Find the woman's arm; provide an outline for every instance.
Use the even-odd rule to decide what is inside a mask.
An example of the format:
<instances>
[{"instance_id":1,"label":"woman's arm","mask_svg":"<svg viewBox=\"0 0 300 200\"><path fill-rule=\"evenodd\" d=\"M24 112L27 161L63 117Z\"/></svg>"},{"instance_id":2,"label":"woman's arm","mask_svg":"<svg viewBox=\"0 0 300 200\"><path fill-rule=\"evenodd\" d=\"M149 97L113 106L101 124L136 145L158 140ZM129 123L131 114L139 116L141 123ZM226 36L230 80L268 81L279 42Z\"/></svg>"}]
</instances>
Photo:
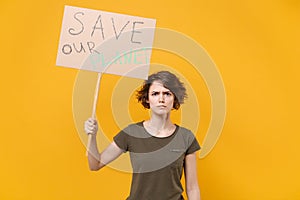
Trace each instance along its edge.
<instances>
[{"instance_id":1,"label":"woman's arm","mask_svg":"<svg viewBox=\"0 0 300 200\"><path fill-rule=\"evenodd\" d=\"M121 149L113 142L101 153L99 153L97 145L96 137L97 129L98 131L97 121L94 119L89 118L85 123L85 132L87 133L90 140L90 143L88 147L88 162L90 170L95 171L99 170L100 169L114 160L118 157L123 153L123 150Z\"/></svg>"},{"instance_id":2,"label":"woman's arm","mask_svg":"<svg viewBox=\"0 0 300 200\"><path fill-rule=\"evenodd\" d=\"M185 166L184 166L186 185L186 192L189 200L200 200L200 191L197 178L196 158L196 153L191 153L193 154L188 154L185 158Z\"/></svg>"}]
</instances>

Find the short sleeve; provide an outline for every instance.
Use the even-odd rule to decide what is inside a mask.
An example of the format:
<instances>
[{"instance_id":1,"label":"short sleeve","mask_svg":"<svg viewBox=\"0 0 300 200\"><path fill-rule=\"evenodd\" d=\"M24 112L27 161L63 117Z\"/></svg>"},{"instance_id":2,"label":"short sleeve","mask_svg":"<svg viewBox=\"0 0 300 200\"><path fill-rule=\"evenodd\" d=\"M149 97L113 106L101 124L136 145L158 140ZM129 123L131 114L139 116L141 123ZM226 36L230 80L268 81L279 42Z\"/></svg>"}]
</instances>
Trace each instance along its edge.
<instances>
[{"instance_id":1,"label":"short sleeve","mask_svg":"<svg viewBox=\"0 0 300 200\"><path fill-rule=\"evenodd\" d=\"M116 143L118 147L125 151L125 152L128 151L128 134L122 130L123 131L120 131L116 136L115 135L113 139L115 143Z\"/></svg>"},{"instance_id":2,"label":"short sleeve","mask_svg":"<svg viewBox=\"0 0 300 200\"><path fill-rule=\"evenodd\" d=\"M201 148L196 138L193 136L192 139L192 141L190 145L189 146L186 151L186 155L191 154L201 149Z\"/></svg>"}]
</instances>

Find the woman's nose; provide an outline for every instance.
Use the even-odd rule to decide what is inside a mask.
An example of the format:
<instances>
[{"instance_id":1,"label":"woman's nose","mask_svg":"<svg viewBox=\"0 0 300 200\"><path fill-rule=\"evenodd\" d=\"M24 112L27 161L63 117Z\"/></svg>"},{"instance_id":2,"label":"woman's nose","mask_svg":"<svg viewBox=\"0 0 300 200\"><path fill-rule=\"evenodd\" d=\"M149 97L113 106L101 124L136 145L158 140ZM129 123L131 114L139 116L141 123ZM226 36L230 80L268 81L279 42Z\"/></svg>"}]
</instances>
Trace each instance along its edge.
<instances>
[{"instance_id":1,"label":"woman's nose","mask_svg":"<svg viewBox=\"0 0 300 200\"><path fill-rule=\"evenodd\" d=\"M164 97L163 93L162 95L161 93L159 96L159 103L164 103L165 102Z\"/></svg>"}]
</instances>

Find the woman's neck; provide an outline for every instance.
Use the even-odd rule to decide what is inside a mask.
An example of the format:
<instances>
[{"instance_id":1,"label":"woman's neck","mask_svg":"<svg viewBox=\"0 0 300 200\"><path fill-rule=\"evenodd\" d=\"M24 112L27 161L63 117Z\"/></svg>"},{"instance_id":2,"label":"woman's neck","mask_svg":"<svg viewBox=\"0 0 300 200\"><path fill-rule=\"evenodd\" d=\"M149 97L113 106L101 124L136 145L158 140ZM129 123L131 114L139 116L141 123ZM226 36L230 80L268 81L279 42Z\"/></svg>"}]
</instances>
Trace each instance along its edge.
<instances>
[{"instance_id":1,"label":"woman's neck","mask_svg":"<svg viewBox=\"0 0 300 200\"><path fill-rule=\"evenodd\" d=\"M176 127L172 122L170 118L170 114L163 115L159 115L151 114L151 118L147 121L145 121L145 124L148 130L152 134L156 136L162 137L170 135L175 129Z\"/></svg>"}]
</instances>

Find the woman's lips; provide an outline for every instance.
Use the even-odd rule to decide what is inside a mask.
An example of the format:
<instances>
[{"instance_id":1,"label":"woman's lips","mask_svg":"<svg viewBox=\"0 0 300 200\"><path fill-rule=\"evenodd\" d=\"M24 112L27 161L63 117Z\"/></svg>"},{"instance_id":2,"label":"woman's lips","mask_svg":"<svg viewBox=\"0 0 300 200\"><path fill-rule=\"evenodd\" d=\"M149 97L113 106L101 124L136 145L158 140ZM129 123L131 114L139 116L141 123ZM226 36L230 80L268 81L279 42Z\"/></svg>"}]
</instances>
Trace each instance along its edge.
<instances>
[{"instance_id":1,"label":"woman's lips","mask_svg":"<svg viewBox=\"0 0 300 200\"><path fill-rule=\"evenodd\" d=\"M166 108L166 106L162 105L157 106L160 108Z\"/></svg>"}]
</instances>

